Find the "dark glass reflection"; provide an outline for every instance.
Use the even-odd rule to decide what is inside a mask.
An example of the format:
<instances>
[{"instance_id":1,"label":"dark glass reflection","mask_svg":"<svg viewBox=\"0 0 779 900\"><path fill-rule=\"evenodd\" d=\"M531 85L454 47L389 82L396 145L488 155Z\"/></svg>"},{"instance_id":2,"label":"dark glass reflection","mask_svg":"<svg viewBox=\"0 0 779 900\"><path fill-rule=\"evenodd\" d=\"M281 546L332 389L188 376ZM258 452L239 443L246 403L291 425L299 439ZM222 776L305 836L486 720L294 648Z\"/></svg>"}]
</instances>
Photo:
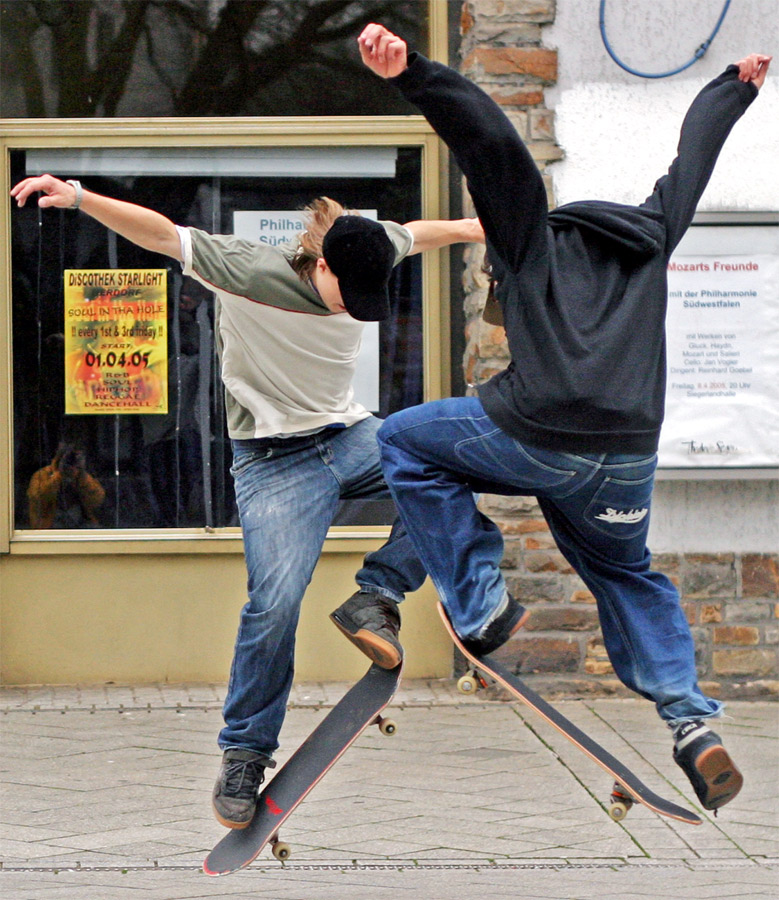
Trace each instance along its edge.
<instances>
[{"instance_id":1,"label":"dark glass reflection","mask_svg":"<svg viewBox=\"0 0 779 900\"><path fill-rule=\"evenodd\" d=\"M378 21L406 37L413 48L427 46L427 3L421 0L166 0L162 3L134 0L5 0L0 3L0 117L33 117L379 115L414 112L396 92L361 66L355 39L367 22Z\"/></svg>"},{"instance_id":2,"label":"dark glass reflection","mask_svg":"<svg viewBox=\"0 0 779 900\"><path fill-rule=\"evenodd\" d=\"M237 525L230 468L231 454L225 428L222 386L215 352L213 296L196 283L181 276L179 263L143 250L112 233L87 216L66 210L41 210L31 203L12 212L15 528L131 528L218 527ZM168 413L164 415L65 415L63 271L89 269L168 269ZM419 149L398 148L394 177L305 178L301 177L232 178L201 176L103 176L55 172L60 178L79 177L94 191L154 208L177 223L229 234L235 210L296 210L323 193L354 209L376 209L380 218L403 222L421 217L421 157ZM422 401L421 257L413 256L396 268L393 283L396 315L380 327L379 416ZM343 509L337 523L385 524L393 519L391 509L376 504ZM49 468L61 469L63 485L53 503L39 494ZM28 175L25 151L11 151L12 184Z\"/></svg>"}]
</instances>

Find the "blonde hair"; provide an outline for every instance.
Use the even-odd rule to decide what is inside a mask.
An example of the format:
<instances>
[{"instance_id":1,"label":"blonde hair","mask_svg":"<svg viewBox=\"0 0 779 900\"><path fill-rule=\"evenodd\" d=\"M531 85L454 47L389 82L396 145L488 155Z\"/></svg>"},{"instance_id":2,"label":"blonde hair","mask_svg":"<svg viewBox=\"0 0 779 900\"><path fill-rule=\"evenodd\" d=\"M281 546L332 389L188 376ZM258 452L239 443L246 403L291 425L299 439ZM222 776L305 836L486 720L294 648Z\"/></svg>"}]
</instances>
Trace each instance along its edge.
<instances>
[{"instance_id":1,"label":"blonde hair","mask_svg":"<svg viewBox=\"0 0 779 900\"><path fill-rule=\"evenodd\" d=\"M292 267L301 279L305 280L311 277L317 260L323 256L322 249L323 239L337 217L346 214L359 214L351 210L348 210L339 203L327 197L319 197L306 206L303 211L306 221L306 230L297 235L298 243L298 248L291 262Z\"/></svg>"}]
</instances>

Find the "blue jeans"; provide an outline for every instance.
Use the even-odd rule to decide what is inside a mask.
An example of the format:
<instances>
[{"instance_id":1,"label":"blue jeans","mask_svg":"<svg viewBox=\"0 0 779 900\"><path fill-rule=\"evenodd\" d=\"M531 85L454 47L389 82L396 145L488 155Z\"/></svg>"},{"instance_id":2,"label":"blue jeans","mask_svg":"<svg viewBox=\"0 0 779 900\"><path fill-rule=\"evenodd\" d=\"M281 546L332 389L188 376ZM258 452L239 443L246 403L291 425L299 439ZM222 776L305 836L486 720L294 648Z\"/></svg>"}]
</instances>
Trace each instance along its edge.
<instances>
[{"instance_id":1,"label":"blue jeans","mask_svg":"<svg viewBox=\"0 0 779 900\"><path fill-rule=\"evenodd\" d=\"M373 416L347 428L330 428L311 436L233 441L233 472L248 573L248 602L242 610L223 714L226 725L219 734L219 747L242 747L271 756L278 746L278 739L293 678L295 638L301 602L341 499L363 498L380 499L389 497L379 461L375 434L381 422ZM369 588L400 602L406 592L418 589L427 576L401 524L397 521L386 544L366 557L356 579L359 586Z\"/></svg>"},{"instance_id":2,"label":"blue jeans","mask_svg":"<svg viewBox=\"0 0 779 900\"><path fill-rule=\"evenodd\" d=\"M502 604L507 590L500 568L504 543L498 527L477 509L475 493L536 496L559 548L596 598L606 650L618 677L634 691L655 702L660 717L672 725L686 719L719 716L723 705L702 695L697 683L693 639L676 590L668 578L650 569L651 559L646 543L656 458L609 454L574 454L531 448L511 438L489 419L477 397L435 401L390 415L377 434L385 475L401 517L460 637L479 637Z\"/></svg>"}]
</instances>

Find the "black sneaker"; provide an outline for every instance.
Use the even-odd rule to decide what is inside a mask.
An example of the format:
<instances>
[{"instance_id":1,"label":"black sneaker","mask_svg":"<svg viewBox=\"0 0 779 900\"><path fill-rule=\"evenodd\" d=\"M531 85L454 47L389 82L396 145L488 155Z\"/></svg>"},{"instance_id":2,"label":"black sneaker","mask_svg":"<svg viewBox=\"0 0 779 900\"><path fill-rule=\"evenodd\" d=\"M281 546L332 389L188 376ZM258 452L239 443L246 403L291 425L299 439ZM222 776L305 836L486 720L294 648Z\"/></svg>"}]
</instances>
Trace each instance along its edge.
<instances>
[{"instance_id":1,"label":"black sneaker","mask_svg":"<svg viewBox=\"0 0 779 900\"><path fill-rule=\"evenodd\" d=\"M353 595L331 614L330 618L346 637L351 641L376 664L385 669L392 669L402 663L404 652L398 638L401 621L397 603L390 599L373 591L361 590Z\"/></svg>"},{"instance_id":2,"label":"black sneaker","mask_svg":"<svg viewBox=\"0 0 779 900\"><path fill-rule=\"evenodd\" d=\"M218 821L227 828L242 829L248 826L254 815L259 788L264 781L264 768L274 768L276 764L272 759L256 752L235 748L224 750L220 772L213 790L212 799L213 808Z\"/></svg>"},{"instance_id":3,"label":"black sneaker","mask_svg":"<svg viewBox=\"0 0 779 900\"><path fill-rule=\"evenodd\" d=\"M709 810L716 810L730 801L737 795L743 785L743 777L725 749L719 736L714 732L701 720L692 720L681 725L674 730L674 746L673 757L688 777L703 807Z\"/></svg>"},{"instance_id":4,"label":"black sneaker","mask_svg":"<svg viewBox=\"0 0 779 900\"><path fill-rule=\"evenodd\" d=\"M503 609L478 638L463 639L462 643L469 652L475 656L484 656L493 652L501 646L523 625L529 616L529 612L508 593L506 603Z\"/></svg>"}]
</instances>

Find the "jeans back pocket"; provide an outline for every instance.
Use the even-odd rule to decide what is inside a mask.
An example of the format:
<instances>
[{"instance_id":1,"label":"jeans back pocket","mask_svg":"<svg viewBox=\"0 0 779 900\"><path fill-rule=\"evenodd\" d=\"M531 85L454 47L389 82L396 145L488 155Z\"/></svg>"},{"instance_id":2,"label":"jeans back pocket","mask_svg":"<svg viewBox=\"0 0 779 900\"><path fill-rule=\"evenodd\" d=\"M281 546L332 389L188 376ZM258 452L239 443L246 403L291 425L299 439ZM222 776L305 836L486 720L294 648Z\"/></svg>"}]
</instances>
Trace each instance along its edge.
<instances>
[{"instance_id":1,"label":"jeans back pocket","mask_svg":"<svg viewBox=\"0 0 779 900\"><path fill-rule=\"evenodd\" d=\"M585 517L587 524L604 534L619 540L634 539L648 530L654 479L652 474L639 480L623 479L606 476L585 510Z\"/></svg>"}]
</instances>

